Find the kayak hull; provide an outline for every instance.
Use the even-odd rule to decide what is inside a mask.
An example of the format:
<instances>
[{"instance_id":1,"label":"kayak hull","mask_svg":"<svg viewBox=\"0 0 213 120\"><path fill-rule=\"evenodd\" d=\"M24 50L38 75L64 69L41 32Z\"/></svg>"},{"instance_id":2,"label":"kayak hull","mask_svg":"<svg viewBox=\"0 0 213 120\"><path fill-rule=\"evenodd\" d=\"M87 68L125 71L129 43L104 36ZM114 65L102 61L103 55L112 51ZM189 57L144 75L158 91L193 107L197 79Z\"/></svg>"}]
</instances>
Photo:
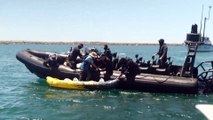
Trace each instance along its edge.
<instances>
[{"instance_id":1,"label":"kayak hull","mask_svg":"<svg viewBox=\"0 0 213 120\"><path fill-rule=\"evenodd\" d=\"M100 82L94 81L82 81L67 79L62 80L48 76L46 79L48 84L53 87L66 89L79 90L101 90L112 89L116 88L118 83L119 83L119 80L117 79L106 81L98 81Z\"/></svg>"}]
</instances>

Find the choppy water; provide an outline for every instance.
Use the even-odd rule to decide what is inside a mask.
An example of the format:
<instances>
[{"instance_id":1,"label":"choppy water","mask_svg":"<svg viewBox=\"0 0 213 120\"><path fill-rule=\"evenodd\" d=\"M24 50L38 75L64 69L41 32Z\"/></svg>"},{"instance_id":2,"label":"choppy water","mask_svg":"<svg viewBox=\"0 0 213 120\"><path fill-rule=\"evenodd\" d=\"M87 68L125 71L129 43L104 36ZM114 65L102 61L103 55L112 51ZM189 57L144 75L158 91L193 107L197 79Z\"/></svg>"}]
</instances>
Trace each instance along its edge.
<instances>
[{"instance_id":1,"label":"choppy water","mask_svg":"<svg viewBox=\"0 0 213 120\"><path fill-rule=\"evenodd\" d=\"M140 120L145 119L160 120L183 119L200 120L205 118L195 107L196 104L206 103L213 104L213 94L203 95L168 94L158 93L152 93L132 91L110 90L112 91L88 91L66 90L58 89L50 87L41 79L40 79L28 71L26 67L15 58L16 53L21 50L27 48L39 50L64 52L68 50L70 46L66 45L0 45L0 119L3 120L11 119L24 120L56 120L60 119L69 120ZM127 55L133 58L136 53L142 56L146 59L150 59L152 54L158 50L158 46L110 46L111 50L118 53L122 56ZM169 46L169 56L172 57L174 64L182 64L184 60L186 52L186 48L183 46ZM213 60L213 53L198 53L197 56L196 64L206 60ZM102 46L97 46L98 49L102 49Z\"/></svg>"}]
</instances>

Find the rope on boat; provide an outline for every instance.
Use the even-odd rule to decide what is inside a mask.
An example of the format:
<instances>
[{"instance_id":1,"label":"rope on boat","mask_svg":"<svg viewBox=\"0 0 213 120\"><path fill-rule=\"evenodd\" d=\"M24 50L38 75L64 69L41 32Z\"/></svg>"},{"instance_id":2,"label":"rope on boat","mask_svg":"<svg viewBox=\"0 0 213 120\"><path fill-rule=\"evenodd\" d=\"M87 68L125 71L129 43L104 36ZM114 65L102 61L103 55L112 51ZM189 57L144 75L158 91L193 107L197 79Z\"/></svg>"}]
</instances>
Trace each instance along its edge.
<instances>
[{"instance_id":1,"label":"rope on boat","mask_svg":"<svg viewBox=\"0 0 213 120\"><path fill-rule=\"evenodd\" d=\"M160 84L164 83L165 82L170 78L171 78L171 76L167 78L163 81L161 81L154 79L154 80Z\"/></svg>"},{"instance_id":2,"label":"rope on boat","mask_svg":"<svg viewBox=\"0 0 213 120\"><path fill-rule=\"evenodd\" d=\"M160 84L164 83L165 82L169 80L167 79L169 79L173 76L171 76L167 77L165 80L161 81L158 80L154 78L156 77L152 77L154 81L155 81ZM144 77L148 77L146 76L151 77L148 75L144 75Z\"/></svg>"}]
</instances>

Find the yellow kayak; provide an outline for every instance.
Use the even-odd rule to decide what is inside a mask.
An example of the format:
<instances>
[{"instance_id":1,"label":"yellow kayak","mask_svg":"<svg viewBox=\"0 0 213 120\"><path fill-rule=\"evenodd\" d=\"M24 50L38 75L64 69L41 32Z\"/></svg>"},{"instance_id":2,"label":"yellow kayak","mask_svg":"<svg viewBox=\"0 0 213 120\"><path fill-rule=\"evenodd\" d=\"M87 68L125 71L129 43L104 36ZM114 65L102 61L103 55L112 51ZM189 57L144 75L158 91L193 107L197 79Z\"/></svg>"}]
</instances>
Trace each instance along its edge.
<instances>
[{"instance_id":1,"label":"yellow kayak","mask_svg":"<svg viewBox=\"0 0 213 120\"><path fill-rule=\"evenodd\" d=\"M49 85L54 87L67 89L80 90L94 90L107 89L111 89L116 88L119 81L118 79L117 79L106 81L101 80L97 82L98 81L83 81L67 79L62 80L48 76L47 78L46 76L46 80Z\"/></svg>"}]
</instances>

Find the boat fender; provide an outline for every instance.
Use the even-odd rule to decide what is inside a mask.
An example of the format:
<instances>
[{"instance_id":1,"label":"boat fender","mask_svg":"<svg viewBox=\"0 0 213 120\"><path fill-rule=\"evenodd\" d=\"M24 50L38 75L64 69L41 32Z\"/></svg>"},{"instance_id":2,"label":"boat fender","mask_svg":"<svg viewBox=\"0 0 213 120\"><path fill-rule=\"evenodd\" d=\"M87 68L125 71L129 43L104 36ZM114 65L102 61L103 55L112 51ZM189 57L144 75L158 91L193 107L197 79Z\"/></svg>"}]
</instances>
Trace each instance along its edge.
<instances>
[{"instance_id":1,"label":"boat fender","mask_svg":"<svg viewBox=\"0 0 213 120\"><path fill-rule=\"evenodd\" d=\"M73 81L79 81L78 78L74 77L76 78L73 78Z\"/></svg>"},{"instance_id":2,"label":"boat fender","mask_svg":"<svg viewBox=\"0 0 213 120\"><path fill-rule=\"evenodd\" d=\"M73 81L71 79L67 78L65 78L64 81Z\"/></svg>"},{"instance_id":3,"label":"boat fender","mask_svg":"<svg viewBox=\"0 0 213 120\"><path fill-rule=\"evenodd\" d=\"M100 77L99 82L105 82L103 78L101 78Z\"/></svg>"}]
</instances>

